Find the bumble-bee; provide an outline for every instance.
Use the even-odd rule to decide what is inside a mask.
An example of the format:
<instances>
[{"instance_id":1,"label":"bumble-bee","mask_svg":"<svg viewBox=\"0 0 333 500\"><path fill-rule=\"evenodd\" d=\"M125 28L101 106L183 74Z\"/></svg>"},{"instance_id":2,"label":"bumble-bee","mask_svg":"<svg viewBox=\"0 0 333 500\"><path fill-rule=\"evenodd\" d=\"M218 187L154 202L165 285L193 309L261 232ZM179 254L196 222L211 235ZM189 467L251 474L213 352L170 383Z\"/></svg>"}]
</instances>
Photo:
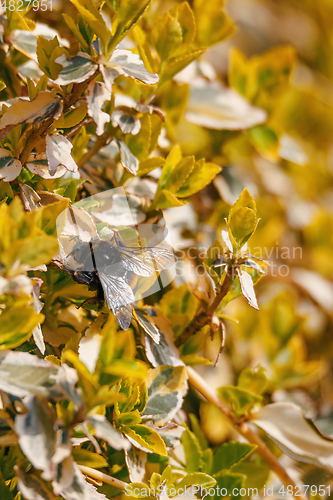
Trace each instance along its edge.
<instances>
[{"instance_id":1,"label":"bumble-bee","mask_svg":"<svg viewBox=\"0 0 333 500\"><path fill-rule=\"evenodd\" d=\"M104 303L104 298L115 316L120 327L125 330L130 326L132 314L132 305L135 300L135 296L139 276L148 277L153 276L157 272L172 266L175 261L174 252L161 247L127 247L118 233L116 231L111 241L103 240L97 237L88 242L78 241L66 258L65 270L69 272L78 283L85 284L97 290L97 298L100 303ZM67 263L69 256L71 261L73 265Z\"/></svg>"}]
</instances>

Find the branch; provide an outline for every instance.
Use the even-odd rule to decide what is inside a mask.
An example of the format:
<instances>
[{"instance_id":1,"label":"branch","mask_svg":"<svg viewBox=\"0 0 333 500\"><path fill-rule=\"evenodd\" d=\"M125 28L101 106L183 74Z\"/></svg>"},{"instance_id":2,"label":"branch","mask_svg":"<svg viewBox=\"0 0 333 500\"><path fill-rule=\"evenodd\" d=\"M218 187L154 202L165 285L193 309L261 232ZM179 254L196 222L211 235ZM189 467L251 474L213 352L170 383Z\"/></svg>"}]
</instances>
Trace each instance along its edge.
<instances>
[{"instance_id":1,"label":"branch","mask_svg":"<svg viewBox=\"0 0 333 500\"><path fill-rule=\"evenodd\" d=\"M94 144L82 157L77 163L79 168L80 168L86 163L106 145L111 137L113 136L114 132L114 130L110 131L106 131L96 140Z\"/></svg>"},{"instance_id":2,"label":"branch","mask_svg":"<svg viewBox=\"0 0 333 500\"><path fill-rule=\"evenodd\" d=\"M232 415L228 407L227 408L217 394L193 368L187 366L187 370L189 381L200 393L202 395L222 413L242 436L249 442L257 446L256 451L263 459L270 468L279 478L286 487L292 486L292 491L295 491L296 485L290 477L285 469L257 434L251 430L245 422L239 424ZM298 500L307 500L307 498L301 494L296 496Z\"/></svg>"},{"instance_id":3,"label":"branch","mask_svg":"<svg viewBox=\"0 0 333 500\"><path fill-rule=\"evenodd\" d=\"M194 318L190 324L179 336L175 341L175 345L178 347L181 345L193 334L211 321L212 316L229 290L229 286L232 280L233 276L233 271L230 271L227 267L225 278L221 287L214 300L209 307Z\"/></svg>"},{"instance_id":4,"label":"branch","mask_svg":"<svg viewBox=\"0 0 333 500\"><path fill-rule=\"evenodd\" d=\"M125 490L128 485L129 484L125 482L113 477L92 468L86 466L80 465L78 465L79 469L86 475L103 482L111 485L117 488L125 491Z\"/></svg>"}]
</instances>

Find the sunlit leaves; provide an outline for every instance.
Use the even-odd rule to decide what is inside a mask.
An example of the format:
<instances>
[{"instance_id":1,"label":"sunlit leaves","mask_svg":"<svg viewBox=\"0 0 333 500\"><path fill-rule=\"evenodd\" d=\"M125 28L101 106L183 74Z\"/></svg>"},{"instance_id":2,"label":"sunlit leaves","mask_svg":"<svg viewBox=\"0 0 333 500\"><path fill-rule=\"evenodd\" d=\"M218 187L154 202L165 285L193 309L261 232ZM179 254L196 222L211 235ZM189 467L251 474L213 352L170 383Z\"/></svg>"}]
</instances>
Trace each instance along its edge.
<instances>
[{"instance_id":1,"label":"sunlit leaves","mask_svg":"<svg viewBox=\"0 0 333 500\"><path fill-rule=\"evenodd\" d=\"M110 59L104 62L100 67L107 89L111 91L112 85L116 78L121 75L127 76L133 79L138 79L144 83L152 85L158 82L159 78L157 74L149 73L145 67L143 62L137 54L135 54L128 50L117 49L113 53Z\"/></svg>"},{"instance_id":2,"label":"sunlit leaves","mask_svg":"<svg viewBox=\"0 0 333 500\"><path fill-rule=\"evenodd\" d=\"M110 93L106 89L104 85L100 82L92 81L88 87L87 99L88 107L88 113L94 120L97 125L96 131L97 135L101 135L104 131L104 125L110 121L110 116L103 111L103 107L106 101L110 99Z\"/></svg>"},{"instance_id":3,"label":"sunlit leaves","mask_svg":"<svg viewBox=\"0 0 333 500\"><path fill-rule=\"evenodd\" d=\"M59 42L56 36L51 41L41 36L37 36L37 57L39 65L42 71L50 78L54 80L56 79L61 68L59 64L55 63L55 59L56 59L61 55L67 52L64 48L60 47Z\"/></svg>"},{"instance_id":4,"label":"sunlit leaves","mask_svg":"<svg viewBox=\"0 0 333 500\"><path fill-rule=\"evenodd\" d=\"M182 404L182 401L187 391L187 377L185 368L181 366L173 367L164 365L148 371L147 387L148 385L148 399L144 414L153 416L154 423L160 426L165 424L172 419Z\"/></svg>"},{"instance_id":5,"label":"sunlit leaves","mask_svg":"<svg viewBox=\"0 0 333 500\"><path fill-rule=\"evenodd\" d=\"M57 95L52 92L44 91L46 92L39 92L36 98L30 101L20 99L9 107L0 120L0 136L2 137L5 135L15 126L22 123L38 123L50 117L59 117L62 109L62 101Z\"/></svg>"},{"instance_id":6,"label":"sunlit leaves","mask_svg":"<svg viewBox=\"0 0 333 500\"><path fill-rule=\"evenodd\" d=\"M103 44L103 47L106 48L111 37L111 32L107 27L105 21L93 2L90 0L85 0L81 1L75 0L70 0L75 6L84 20L85 20L92 30L99 38Z\"/></svg>"},{"instance_id":7,"label":"sunlit leaves","mask_svg":"<svg viewBox=\"0 0 333 500\"><path fill-rule=\"evenodd\" d=\"M321 464L332 468L333 444L332 439L322 435L311 420L307 420L302 413L301 408L292 403L284 402L267 405L253 415L253 422L270 436L281 449L291 456L299 460L313 463L320 466Z\"/></svg>"},{"instance_id":8,"label":"sunlit leaves","mask_svg":"<svg viewBox=\"0 0 333 500\"><path fill-rule=\"evenodd\" d=\"M56 63L62 66L62 68L58 75L56 82L61 85L67 85L71 83L78 83L82 82L86 80L94 74L98 67L91 59L88 55L80 51L75 57L71 59L67 59L64 54L59 57L55 60Z\"/></svg>"},{"instance_id":9,"label":"sunlit leaves","mask_svg":"<svg viewBox=\"0 0 333 500\"><path fill-rule=\"evenodd\" d=\"M254 393L236 386L225 386L218 389L220 397L226 402L236 417L246 414L254 408L258 404L262 401L262 397Z\"/></svg>"},{"instance_id":10,"label":"sunlit leaves","mask_svg":"<svg viewBox=\"0 0 333 500\"><path fill-rule=\"evenodd\" d=\"M31 336L32 332L36 326L44 320L44 316L35 312L35 309L31 306L19 307L11 306L13 307L8 307L0 314L0 350L11 349L20 345Z\"/></svg>"},{"instance_id":11,"label":"sunlit leaves","mask_svg":"<svg viewBox=\"0 0 333 500\"><path fill-rule=\"evenodd\" d=\"M195 0L193 4L197 27L197 34L200 44L207 47L216 43L220 42L234 33L235 27L230 17L225 13L224 8L225 4L224 0L211 0L208 5L204 0Z\"/></svg>"},{"instance_id":12,"label":"sunlit leaves","mask_svg":"<svg viewBox=\"0 0 333 500\"><path fill-rule=\"evenodd\" d=\"M249 60L236 48L231 53L231 59L229 71L229 81L231 86L235 88L238 92L245 96L251 101L255 99L267 103L266 94L273 96L277 93L282 90L290 75L295 61L295 51L290 47L287 46L283 47L275 47L264 53Z\"/></svg>"},{"instance_id":13,"label":"sunlit leaves","mask_svg":"<svg viewBox=\"0 0 333 500\"><path fill-rule=\"evenodd\" d=\"M191 86L188 104L188 108L184 117L190 122L210 129L225 130L237 130L246 129L262 123L267 119L266 112L262 109L253 106L240 95L232 89L223 86L217 82L207 83Z\"/></svg>"},{"instance_id":14,"label":"sunlit leaves","mask_svg":"<svg viewBox=\"0 0 333 500\"><path fill-rule=\"evenodd\" d=\"M179 147L175 146L166 159L162 171L159 181L157 191L153 203L153 207L164 208L168 208L174 206L180 206L184 203L178 198L183 198L189 196L202 189L222 170L219 166L209 163L207 163L203 160L195 161L194 157L187 157L183 158Z\"/></svg>"},{"instance_id":15,"label":"sunlit leaves","mask_svg":"<svg viewBox=\"0 0 333 500\"><path fill-rule=\"evenodd\" d=\"M14 180L20 173L22 168L21 162L13 157L8 150L0 149L0 179L1 179L7 182Z\"/></svg>"},{"instance_id":16,"label":"sunlit leaves","mask_svg":"<svg viewBox=\"0 0 333 500\"><path fill-rule=\"evenodd\" d=\"M247 457L255 450L255 446L251 444L246 443L234 442L225 443L214 452L213 456L212 467L210 471L213 476L220 474L224 471L231 468L231 467Z\"/></svg>"},{"instance_id":17,"label":"sunlit leaves","mask_svg":"<svg viewBox=\"0 0 333 500\"><path fill-rule=\"evenodd\" d=\"M60 134L56 134L51 136L48 135L46 138L46 151L48 162L48 166L50 175L54 175L56 173L59 166L65 166L66 169L72 172L74 172L78 169L77 165L73 159L71 155L71 151L73 146L69 140Z\"/></svg>"},{"instance_id":18,"label":"sunlit leaves","mask_svg":"<svg viewBox=\"0 0 333 500\"><path fill-rule=\"evenodd\" d=\"M167 451L164 443L162 439L156 431L149 427L145 425L137 424L138 425L124 426L123 431L132 444L140 449L149 453L156 453L165 456L167 455Z\"/></svg>"},{"instance_id":19,"label":"sunlit leaves","mask_svg":"<svg viewBox=\"0 0 333 500\"><path fill-rule=\"evenodd\" d=\"M53 475L52 464L52 457L55 451L56 443L55 422L56 416L54 411L50 408L46 399L39 395L33 395L26 398L24 403L28 411L26 414L17 416L15 420L15 429L19 437L19 443L22 450L34 467L43 471L43 477L48 480L52 479Z\"/></svg>"}]
</instances>

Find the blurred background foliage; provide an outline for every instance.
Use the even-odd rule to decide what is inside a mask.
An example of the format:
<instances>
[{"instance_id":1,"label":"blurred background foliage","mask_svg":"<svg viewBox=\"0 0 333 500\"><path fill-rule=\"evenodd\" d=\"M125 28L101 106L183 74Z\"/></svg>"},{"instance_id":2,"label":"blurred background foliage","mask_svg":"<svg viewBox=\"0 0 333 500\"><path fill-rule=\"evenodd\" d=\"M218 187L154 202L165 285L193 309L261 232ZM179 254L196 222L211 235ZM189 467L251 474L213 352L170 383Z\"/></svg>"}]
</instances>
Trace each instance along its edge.
<instances>
[{"instance_id":1,"label":"blurred background foliage","mask_svg":"<svg viewBox=\"0 0 333 500\"><path fill-rule=\"evenodd\" d=\"M155 21L182 2L164 0L154 0L138 24L122 42L122 47L138 53L150 73L158 72L165 83L157 88L121 76L115 84L116 106L128 106L142 95L165 113L164 122L158 113L141 116L141 135L128 135L123 140L140 161L138 175L143 178L141 185L120 163L113 143L86 161L80 162L93 143L88 140L96 133L92 123L72 134L73 157L80 167L81 179L50 179L34 176L25 168L18 179L38 191L51 191L72 201L123 184L127 193L144 197L152 210L163 208L174 246L181 257L182 276L176 278L173 288L187 283L194 296L207 293L207 280L198 276L197 268L203 268L204 252L220 235L231 207L245 187L256 201L259 224L249 243L250 253L271 263L255 288L260 312L249 307L244 297L230 302L220 315L226 326L225 346L217 366L197 366L198 370L213 388L235 384L244 368L260 365L265 368L269 382L264 394L264 402L294 402L327 434L333 434L333 258L333 4L331 0L229 0L187 1L194 13L182 12L183 33L175 32L169 46L163 38L163 24ZM29 273L44 281L41 290L44 302L42 332L47 345L46 355L60 357L64 344L74 349L74 334L98 327L95 312L74 307L92 294L82 285L75 284L70 277L49 268L46 279L43 270ZM4 42L13 43L10 52L0 49L0 78L6 86L0 93L2 101L27 94L26 76L39 81L39 90L45 90L36 58L31 59L20 49L14 23L8 33L4 32ZM180 157L193 156L217 167L207 167L206 181L196 190L182 183L165 198L155 196L156 186L164 160L177 144ZM199 417L203 434L199 436L214 446L237 437L235 430L217 410L191 390L182 409ZM69 41L67 54L75 55L80 46L69 27L68 19L77 17L76 7L66 0L53 0L52 10L29 12L28 19L47 24ZM26 262L31 268L49 262L54 252L50 232L41 224L30 237L51 248L38 262ZM296 475L315 484L323 484L333 478L311 465L297 463ZM192 351L214 363L220 342L205 335ZM255 485L264 484L269 471L257 458L246 465ZM31 327L12 346L31 352L35 346L31 340L21 344L41 319L29 305ZM176 327L178 310L173 318L167 299L152 295L146 302L150 306L160 301L160 308ZM0 182L0 198L10 201L19 190L18 185ZM26 125L21 125L7 135L7 144L18 143ZM185 59L174 76L170 57ZM148 139L142 132L150 127L150 148L143 151ZM151 472L159 470L153 459L146 467ZM24 216L14 209L17 225ZM147 157L152 154L156 159L149 163ZM269 446L278 454L277 448L269 441ZM234 471L243 472L241 463ZM202 47L208 48L197 58ZM190 347L181 354L192 353Z\"/></svg>"}]
</instances>

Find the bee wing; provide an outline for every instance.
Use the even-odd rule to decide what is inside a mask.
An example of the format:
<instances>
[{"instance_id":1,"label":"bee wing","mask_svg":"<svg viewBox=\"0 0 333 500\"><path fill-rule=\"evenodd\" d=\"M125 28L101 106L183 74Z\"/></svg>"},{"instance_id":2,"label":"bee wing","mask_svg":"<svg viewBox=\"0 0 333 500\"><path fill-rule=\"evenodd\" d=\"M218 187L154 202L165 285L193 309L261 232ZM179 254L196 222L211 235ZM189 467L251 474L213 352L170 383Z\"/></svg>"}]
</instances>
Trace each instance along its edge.
<instances>
[{"instance_id":1,"label":"bee wing","mask_svg":"<svg viewBox=\"0 0 333 500\"><path fill-rule=\"evenodd\" d=\"M127 270L131 271L140 276L151 276L158 271L165 269L173 265L175 261L175 257L172 251L159 247L126 247L120 249L121 256L123 265Z\"/></svg>"},{"instance_id":2,"label":"bee wing","mask_svg":"<svg viewBox=\"0 0 333 500\"><path fill-rule=\"evenodd\" d=\"M99 273L99 277L104 293L105 298L108 306L116 317L118 324L122 329L127 330L131 322L132 310L131 304L135 301L134 293L130 287L123 278L108 275L103 273Z\"/></svg>"},{"instance_id":3,"label":"bee wing","mask_svg":"<svg viewBox=\"0 0 333 500\"><path fill-rule=\"evenodd\" d=\"M131 304L126 304L128 305L121 306L116 308L113 312L116 318L119 325L123 330L127 330L129 327L131 323L132 315L132 308Z\"/></svg>"}]
</instances>

